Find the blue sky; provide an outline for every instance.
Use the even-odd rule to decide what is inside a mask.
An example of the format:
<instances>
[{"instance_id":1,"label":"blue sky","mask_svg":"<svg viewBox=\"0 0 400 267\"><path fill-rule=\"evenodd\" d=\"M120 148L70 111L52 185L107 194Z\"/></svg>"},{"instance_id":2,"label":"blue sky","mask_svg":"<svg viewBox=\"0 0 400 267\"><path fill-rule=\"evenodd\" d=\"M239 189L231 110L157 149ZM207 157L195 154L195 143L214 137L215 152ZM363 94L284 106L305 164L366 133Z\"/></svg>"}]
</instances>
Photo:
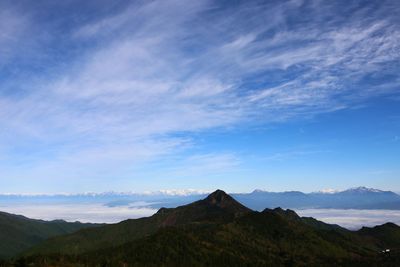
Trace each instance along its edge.
<instances>
[{"instance_id":1,"label":"blue sky","mask_svg":"<svg viewBox=\"0 0 400 267\"><path fill-rule=\"evenodd\" d=\"M400 12L397 0L381 1L193 1L162 0L156 1L5 1L0 6L0 192L28 193L127 191L192 188L210 190L217 188L239 192L261 188L273 191L288 190L314 191L325 188L343 189L360 185L400 191Z\"/></svg>"}]
</instances>

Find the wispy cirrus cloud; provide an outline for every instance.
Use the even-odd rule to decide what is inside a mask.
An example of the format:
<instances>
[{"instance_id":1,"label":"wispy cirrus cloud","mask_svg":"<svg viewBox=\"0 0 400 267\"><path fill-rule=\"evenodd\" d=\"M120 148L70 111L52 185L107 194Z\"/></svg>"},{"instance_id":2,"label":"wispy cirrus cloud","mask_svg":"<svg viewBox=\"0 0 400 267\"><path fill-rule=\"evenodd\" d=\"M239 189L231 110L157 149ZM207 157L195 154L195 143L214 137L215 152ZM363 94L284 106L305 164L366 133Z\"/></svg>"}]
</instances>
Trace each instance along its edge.
<instances>
[{"instance_id":1,"label":"wispy cirrus cloud","mask_svg":"<svg viewBox=\"0 0 400 267\"><path fill-rule=\"evenodd\" d=\"M26 33L28 20L24 15L20 14L16 14L16 12L10 8L6 8L1 10L0 15L0 52L1 55L0 66L2 66L14 55L15 47L20 41L24 39L24 34Z\"/></svg>"},{"instance_id":2,"label":"wispy cirrus cloud","mask_svg":"<svg viewBox=\"0 0 400 267\"><path fill-rule=\"evenodd\" d=\"M361 6L357 3L324 3L317 1L291 1L260 3L256 1L227 5L211 1L175 1L171 0L124 4L109 13L96 16L79 23L68 24L64 32L55 26L49 27L31 17L30 23L14 23L8 16L1 16L5 24L40 26L57 38L40 38L41 47L34 47L36 53L46 55L46 59L36 65L47 64L49 55L53 64L44 68L44 74L37 72L38 78L22 80L18 87L24 88L18 96L7 94L0 97L0 123L3 128L3 157L11 157L39 150L42 156L25 157L31 165L24 177L57 176L60 170L80 170L68 176L74 179L81 176L98 176L104 168L129 170L144 160L151 160L193 146L190 133L218 128L235 126L261 119L262 122L279 121L343 109L375 96L398 92L399 82L396 70L400 57L400 33L395 14L398 7L390 1L375 8L371 5ZM63 51L47 52L56 49L59 44L70 57L59 55ZM14 172L6 171L2 176L22 177ZM14 143L27 144L20 150ZM0 45L12 51L12 44ZM4 33L0 40L10 39ZM208 165L213 167L213 155ZM211 154L203 153L193 158ZM233 155L232 164L237 162ZM183 137L173 136L184 133Z\"/></svg>"},{"instance_id":3,"label":"wispy cirrus cloud","mask_svg":"<svg viewBox=\"0 0 400 267\"><path fill-rule=\"evenodd\" d=\"M295 150L282 152L271 155L264 158L262 158L262 160L269 161L281 161L289 159L295 159L300 157L304 157L310 155L324 153L328 153L331 151L325 150L306 150L302 149L304 150Z\"/></svg>"}]
</instances>

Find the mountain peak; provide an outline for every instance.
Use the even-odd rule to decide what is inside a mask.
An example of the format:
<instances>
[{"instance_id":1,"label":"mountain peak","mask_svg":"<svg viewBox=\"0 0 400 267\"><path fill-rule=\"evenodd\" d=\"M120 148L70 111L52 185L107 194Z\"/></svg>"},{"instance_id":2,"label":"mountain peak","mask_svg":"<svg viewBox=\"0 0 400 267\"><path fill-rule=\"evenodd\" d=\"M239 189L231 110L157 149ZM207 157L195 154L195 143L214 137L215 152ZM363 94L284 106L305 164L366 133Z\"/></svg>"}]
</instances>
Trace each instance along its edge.
<instances>
[{"instance_id":1,"label":"mountain peak","mask_svg":"<svg viewBox=\"0 0 400 267\"><path fill-rule=\"evenodd\" d=\"M383 192L383 191L376 189L372 188L368 188L364 186L360 186L360 187L351 188L347 190L343 191L344 192L349 192L366 193L379 193Z\"/></svg>"},{"instance_id":2,"label":"mountain peak","mask_svg":"<svg viewBox=\"0 0 400 267\"><path fill-rule=\"evenodd\" d=\"M256 189L251 192L252 194L263 193L268 193L268 191L261 189Z\"/></svg>"},{"instance_id":3,"label":"mountain peak","mask_svg":"<svg viewBox=\"0 0 400 267\"><path fill-rule=\"evenodd\" d=\"M218 189L217 190L213 192L207 196L206 200L216 203L221 202L230 197L227 193L222 190Z\"/></svg>"},{"instance_id":4,"label":"mountain peak","mask_svg":"<svg viewBox=\"0 0 400 267\"><path fill-rule=\"evenodd\" d=\"M294 220L300 220L300 217L295 211L288 209L285 210L280 207L276 207L278 208L272 209L267 208L263 210L263 213L273 213L278 215L287 219Z\"/></svg>"},{"instance_id":5,"label":"mountain peak","mask_svg":"<svg viewBox=\"0 0 400 267\"><path fill-rule=\"evenodd\" d=\"M222 190L218 189L206 197L204 200L208 205L214 206L236 212L246 212L251 210L249 209L237 201L232 197L228 194Z\"/></svg>"},{"instance_id":6,"label":"mountain peak","mask_svg":"<svg viewBox=\"0 0 400 267\"><path fill-rule=\"evenodd\" d=\"M161 208L154 216L158 218L157 220L161 222L159 226L173 226L185 224L193 222L226 220L228 218L240 216L252 211L238 202L232 197L223 191L221 190L216 190L204 199L182 206L174 208Z\"/></svg>"}]
</instances>

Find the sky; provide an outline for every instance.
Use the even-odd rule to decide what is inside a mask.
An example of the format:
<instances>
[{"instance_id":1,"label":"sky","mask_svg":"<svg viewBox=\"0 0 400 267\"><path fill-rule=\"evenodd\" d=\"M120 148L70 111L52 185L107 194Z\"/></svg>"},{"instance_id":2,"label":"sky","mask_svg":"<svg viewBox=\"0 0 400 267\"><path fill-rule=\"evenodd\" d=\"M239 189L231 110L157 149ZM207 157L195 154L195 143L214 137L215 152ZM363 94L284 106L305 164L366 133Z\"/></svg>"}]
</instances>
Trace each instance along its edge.
<instances>
[{"instance_id":1,"label":"sky","mask_svg":"<svg viewBox=\"0 0 400 267\"><path fill-rule=\"evenodd\" d=\"M341 189L358 186L365 186L400 192L400 6L397 0L361 1L191 1L165 0L143 1L65 0L12 1L4 0L0 2L0 193L37 193L125 191L139 192L164 189L193 189L212 190L218 188L231 192L247 192L257 188L273 191L298 190L309 192L326 188Z\"/></svg>"}]
</instances>

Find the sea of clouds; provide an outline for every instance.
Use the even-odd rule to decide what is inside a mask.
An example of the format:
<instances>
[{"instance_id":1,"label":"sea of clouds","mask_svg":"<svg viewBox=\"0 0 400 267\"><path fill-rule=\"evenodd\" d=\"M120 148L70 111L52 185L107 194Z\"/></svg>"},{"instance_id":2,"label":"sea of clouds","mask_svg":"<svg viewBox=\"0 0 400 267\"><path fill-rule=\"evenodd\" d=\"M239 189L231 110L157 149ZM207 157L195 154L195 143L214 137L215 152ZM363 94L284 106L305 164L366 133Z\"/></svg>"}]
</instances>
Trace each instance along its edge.
<instances>
[{"instance_id":1,"label":"sea of clouds","mask_svg":"<svg viewBox=\"0 0 400 267\"><path fill-rule=\"evenodd\" d=\"M5 212L23 215L27 217L35 219L50 220L61 219L72 222L76 221L98 223L116 223L124 220L150 216L158 211L153 202L138 201L123 205L110 206L105 203L39 203L29 204L25 203L9 204L0 204L0 210ZM340 209L304 209L295 211L301 216L313 217L324 222L332 224L336 224L349 229L358 229L364 226L373 226L383 224L387 222L392 222L400 225L400 210L358 210L350 209L346 210Z\"/></svg>"},{"instance_id":2,"label":"sea of clouds","mask_svg":"<svg viewBox=\"0 0 400 267\"><path fill-rule=\"evenodd\" d=\"M115 206L111 207L98 203L85 203L81 204L75 203L63 204L59 203L55 204L36 204L28 205L24 204L6 205L0 205L0 210L5 212L22 215L29 218L47 220L53 220L60 219L71 222L79 221L81 222L104 223L116 223L124 220L150 216L158 210L150 207L150 203L138 202L129 205Z\"/></svg>"},{"instance_id":3,"label":"sea of clouds","mask_svg":"<svg viewBox=\"0 0 400 267\"><path fill-rule=\"evenodd\" d=\"M333 224L337 224L343 227L354 230L360 228L364 226L373 226L383 224L388 222L392 222L400 225L400 210L371 210L341 209L306 209L302 210L295 210L299 215L305 217L312 217L327 223Z\"/></svg>"}]
</instances>

